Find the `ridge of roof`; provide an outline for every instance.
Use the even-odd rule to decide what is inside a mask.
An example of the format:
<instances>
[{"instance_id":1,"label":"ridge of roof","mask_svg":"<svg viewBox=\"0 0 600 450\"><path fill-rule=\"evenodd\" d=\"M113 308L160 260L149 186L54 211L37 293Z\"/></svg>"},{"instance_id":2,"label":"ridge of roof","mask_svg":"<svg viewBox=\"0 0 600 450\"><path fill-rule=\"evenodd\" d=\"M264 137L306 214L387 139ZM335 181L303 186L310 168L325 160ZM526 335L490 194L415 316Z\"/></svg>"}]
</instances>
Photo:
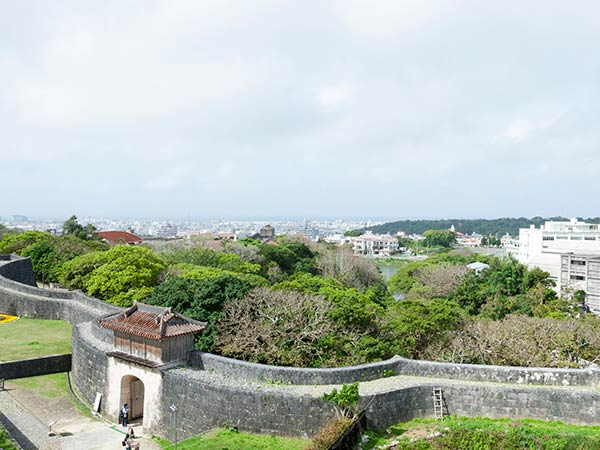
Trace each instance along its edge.
<instances>
[{"instance_id":1,"label":"ridge of roof","mask_svg":"<svg viewBox=\"0 0 600 450\"><path fill-rule=\"evenodd\" d=\"M122 312L105 317L99 320L99 325L106 328L125 333L156 340L160 340L188 334L194 334L203 331L206 327L207 323L188 318L173 311L171 307L163 307L134 302L134 304Z\"/></svg>"}]
</instances>

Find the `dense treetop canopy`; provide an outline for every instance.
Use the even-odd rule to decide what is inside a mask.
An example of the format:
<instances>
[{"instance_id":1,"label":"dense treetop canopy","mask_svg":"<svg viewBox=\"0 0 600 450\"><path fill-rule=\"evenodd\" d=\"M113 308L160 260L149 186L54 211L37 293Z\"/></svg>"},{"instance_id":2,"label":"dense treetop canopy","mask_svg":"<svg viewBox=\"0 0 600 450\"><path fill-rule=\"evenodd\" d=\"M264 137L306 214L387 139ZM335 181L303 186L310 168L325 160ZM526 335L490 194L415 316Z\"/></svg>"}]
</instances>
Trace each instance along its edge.
<instances>
[{"instance_id":1,"label":"dense treetop canopy","mask_svg":"<svg viewBox=\"0 0 600 450\"><path fill-rule=\"evenodd\" d=\"M249 239L204 247L201 241L182 241L175 247L154 251L147 247L120 245L109 247L93 238L94 231L81 226L73 215L65 224L65 232L59 236L37 231L0 230L0 253L12 252L30 257L37 280L57 282L70 289L80 289L90 295L121 306L131 305L135 300L173 308L182 314L208 323L205 332L196 339L198 349L255 362L310 367L324 367L365 363L400 355L412 358L488 364L545 365L556 367L571 367L596 358L600 351L600 318L584 314L579 306L585 299L585 292L574 293L573 299L557 297L548 274L538 269L529 269L511 257L500 258L450 250L455 234L431 222L423 232L436 254L424 260L393 260L401 266L386 284L372 259L354 256L351 249L281 237L268 244ZM469 270L467 265L476 261L486 263L488 267L480 271ZM551 340L546 330L555 330Z\"/></svg>"}]
</instances>

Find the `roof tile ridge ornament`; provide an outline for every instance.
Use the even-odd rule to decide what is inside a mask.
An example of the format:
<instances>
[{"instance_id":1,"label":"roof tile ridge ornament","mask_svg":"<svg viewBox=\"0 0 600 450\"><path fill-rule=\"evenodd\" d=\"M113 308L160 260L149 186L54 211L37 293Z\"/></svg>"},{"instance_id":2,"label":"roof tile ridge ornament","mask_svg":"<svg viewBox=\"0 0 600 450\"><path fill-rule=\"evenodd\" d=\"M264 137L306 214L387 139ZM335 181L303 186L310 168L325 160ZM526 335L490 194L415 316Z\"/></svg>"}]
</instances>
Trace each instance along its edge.
<instances>
[{"instance_id":1,"label":"roof tile ridge ornament","mask_svg":"<svg viewBox=\"0 0 600 450\"><path fill-rule=\"evenodd\" d=\"M126 318L130 316L136 311L138 310L138 302L136 301L133 302L135 303L123 312L123 317Z\"/></svg>"},{"instance_id":2,"label":"roof tile ridge ornament","mask_svg":"<svg viewBox=\"0 0 600 450\"><path fill-rule=\"evenodd\" d=\"M167 323L170 318L171 317L166 317L168 313L169 314L172 315L172 309L171 307L167 307L159 314L155 317L155 322L158 324L159 328L159 338L161 339L165 337L167 328Z\"/></svg>"},{"instance_id":3,"label":"roof tile ridge ornament","mask_svg":"<svg viewBox=\"0 0 600 450\"><path fill-rule=\"evenodd\" d=\"M170 309L171 308L167 308L161 315L160 328L159 334L160 332L160 337L161 339L165 337L166 333L167 325L167 320L165 320L165 315Z\"/></svg>"},{"instance_id":4,"label":"roof tile ridge ornament","mask_svg":"<svg viewBox=\"0 0 600 450\"><path fill-rule=\"evenodd\" d=\"M165 316L168 314L172 314L172 307L166 307L168 308L164 308L160 313L155 316L155 319L154 319L157 324L165 320Z\"/></svg>"}]
</instances>

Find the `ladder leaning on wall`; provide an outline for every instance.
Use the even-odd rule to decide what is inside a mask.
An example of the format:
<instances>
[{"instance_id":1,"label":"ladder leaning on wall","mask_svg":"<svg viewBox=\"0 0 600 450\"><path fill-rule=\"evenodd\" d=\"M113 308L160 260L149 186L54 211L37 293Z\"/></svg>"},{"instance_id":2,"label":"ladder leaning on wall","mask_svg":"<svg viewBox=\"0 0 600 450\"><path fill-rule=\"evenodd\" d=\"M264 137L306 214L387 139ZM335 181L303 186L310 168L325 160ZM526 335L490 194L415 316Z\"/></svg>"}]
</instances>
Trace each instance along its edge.
<instances>
[{"instance_id":1,"label":"ladder leaning on wall","mask_svg":"<svg viewBox=\"0 0 600 450\"><path fill-rule=\"evenodd\" d=\"M443 393L441 388L437 387L438 388L433 388L433 394L434 414L435 419L443 419L444 415L444 402Z\"/></svg>"}]
</instances>

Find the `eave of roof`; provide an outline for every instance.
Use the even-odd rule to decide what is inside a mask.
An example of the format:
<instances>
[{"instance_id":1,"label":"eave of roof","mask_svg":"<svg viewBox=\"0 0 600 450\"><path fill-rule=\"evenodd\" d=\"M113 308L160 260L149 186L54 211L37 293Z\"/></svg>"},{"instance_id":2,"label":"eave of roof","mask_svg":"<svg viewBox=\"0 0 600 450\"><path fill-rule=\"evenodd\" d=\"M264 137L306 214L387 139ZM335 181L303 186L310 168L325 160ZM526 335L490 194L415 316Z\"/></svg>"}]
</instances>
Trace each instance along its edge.
<instances>
[{"instance_id":1,"label":"eave of roof","mask_svg":"<svg viewBox=\"0 0 600 450\"><path fill-rule=\"evenodd\" d=\"M100 326L120 332L148 339L157 340L167 339L185 335L199 333L205 329L206 323L193 320L174 312L170 308L156 307L135 302L134 305L123 312L104 318L99 321Z\"/></svg>"}]
</instances>

